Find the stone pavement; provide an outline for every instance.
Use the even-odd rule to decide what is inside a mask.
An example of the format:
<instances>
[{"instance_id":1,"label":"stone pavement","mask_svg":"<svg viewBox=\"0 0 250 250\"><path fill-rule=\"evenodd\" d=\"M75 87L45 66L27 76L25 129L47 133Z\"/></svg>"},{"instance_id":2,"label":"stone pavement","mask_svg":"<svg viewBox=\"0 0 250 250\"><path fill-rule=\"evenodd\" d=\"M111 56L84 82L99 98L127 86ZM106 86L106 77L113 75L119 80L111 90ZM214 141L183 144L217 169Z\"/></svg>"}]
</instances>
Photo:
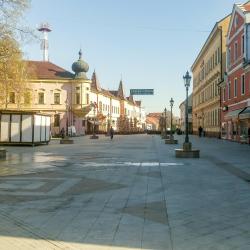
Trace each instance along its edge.
<instances>
[{"instance_id":1,"label":"stone pavement","mask_svg":"<svg viewBox=\"0 0 250 250\"><path fill-rule=\"evenodd\" d=\"M201 149L201 159L175 159L174 154L175 145L165 145L159 136L145 135L135 135L131 136L115 136L113 141L102 135L99 140L90 140L88 136L75 138L75 145L60 145L58 141L52 141L49 146L29 147L6 147L8 151L8 160L0 162L0 249L49 249L123 250L128 249L211 250L246 250L250 249L250 146L214 139L191 137L192 145ZM185 137L179 136L180 143Z\"/></svg>"}]
</instances>

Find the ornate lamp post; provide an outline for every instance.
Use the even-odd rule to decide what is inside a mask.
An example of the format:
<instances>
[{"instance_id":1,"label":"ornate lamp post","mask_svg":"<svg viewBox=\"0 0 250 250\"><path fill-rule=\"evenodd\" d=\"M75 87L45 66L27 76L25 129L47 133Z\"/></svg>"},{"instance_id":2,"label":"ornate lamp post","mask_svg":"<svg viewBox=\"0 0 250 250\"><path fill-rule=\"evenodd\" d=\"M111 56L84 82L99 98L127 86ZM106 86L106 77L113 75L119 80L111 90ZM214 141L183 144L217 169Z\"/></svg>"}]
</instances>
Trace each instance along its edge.
<instances>
[{"instance_id":1,"label":"ornate lamp post","mask_svg":"<svg viewBox=\"0 0 250 250\"><path fill-rule=\"evenodd\" d=\"M185 140L186 148L187 146L190 150L191 148L191 143L189 142L188 129L188 90L190 86L191 76L190 77L188 70L185 75L184 77L183 75L184 85L186 89L186 95L185 112Z\"/></svg>"},{"instance_id":2,"label":"ornate lamp post","mask_svg":"<svg viewBox=\"0 0 250 250\"><path fill-rule=\"evenodd\" d=\"M69 138L69 125L70 108L72 107L70 107L68 99L67 98L65 105L66 103L66 136L60 140L60 144L74 144L74 140Z\"/></svg>"},{"instance_id":3,"label":"ornate lamp post","mask_svg":"<svg viewBox=\"0 0 250 250\"><path fill-rule=\"evenodd\" d=\"M96 118L96 104L94 103L92 103L91 106L94 110L93 109L94 114L93 125L93 135L89 138L92 139L98 139L99 138L95 133L95 128L96 122L95 124Z\"/></svg>"},{"instance_id":4,"label":"ornate lamp post","mask_svg":"<svg viewBox=\"0 0 250 250\"><path fill-rule=\"evenodd\" d=\"M199 156L200 150L196 149L192 149L192 145L189 141L188 130L188 90L190 86L191 79L188 70L184 76L183 75L184 85L186 89L186 93L185 112L185 141L183 144L183 149L176 149L175 151L177 159L178 158L199 158Z\"/></svg>"},{"instance_id":5,"label":"ornate lamp post","mask_svg":"<svg viewBox=\"0 0 250 250\"><path fill-rule=\"evenodd\" d=\"M171 128L170 133L170 138L171 140L173 136L172 133L172 110L174 102L173 98L171 97L170 101L171 113L170 130Z\"/></svg>"},{"instance_id":6,"label":"ornate lamp post","mask_svg":"<svg viewBox=\"0 0 250 250\"><path fill-rule=\"evenodd\" d=\"M167 115L167 110L165 107L164 112L164 133L165 139L167 136L167 121L166 123Z\"/></svg>"},{"instance_id":7,"label":"ornate lamp post","mask_svg":"<svg viewBox=\"0 0 250 250\"><path fill-rule=\"evenodd\" d=\"M160 117L160 126L161 132L161 136L163 139L164 131L164 119L163 112Z\"/></svg>"},{"instance_id":8,"label":"ornate lamp post","mask_svg":"<svg viewBox=\"0 0 250 250\"><path fill-rule=\"evenodd\" d=\"M172 110L174 102L173 98L171 98L170 101L171 113L170 128L170 138L165 140L165 144L178 144L178 140L175 140L173 135L172 132L172 119L173 121L172 116Z\"/></svg>"},{"instance_id":9,"label":"ornate lamp post","mask_svg":"<svg viewBox=\"0 0 250 250\"><path fill-rule=\"evenodd\" d=\"M167 109L165 108L163 113L162 114L161 118L162 116L162 139L166 139L167 137L167 129L166 125L167 127L167 121L166 123L167 117Z\"/></svg>"},{"instance_id":10,"label":"ornate lamp post","mask_svg":"<svg viewBox=\"0 0 250 250\"><path fill-rule=\"evenodd\" d=\"M110 118L111 116L109 112L107 115L107 131L106 136L109 136L111 124L111 119Z\"/></svg>"}]
</instances>

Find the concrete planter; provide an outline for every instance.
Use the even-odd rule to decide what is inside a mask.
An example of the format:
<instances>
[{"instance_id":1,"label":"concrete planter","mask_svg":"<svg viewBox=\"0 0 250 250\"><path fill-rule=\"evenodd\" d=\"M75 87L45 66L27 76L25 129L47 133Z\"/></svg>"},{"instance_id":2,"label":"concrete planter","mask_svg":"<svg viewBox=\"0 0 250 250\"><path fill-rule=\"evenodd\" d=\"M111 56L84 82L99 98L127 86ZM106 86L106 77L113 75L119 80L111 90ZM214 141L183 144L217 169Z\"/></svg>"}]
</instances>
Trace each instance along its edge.
<instances>
[{"instance_id":1,"label":"concrete planter","mask_svg":"<svg viewBox=\"0 0 250 250\"><path fill-rule=\"evenodd\" d=\"M73 139L65 138L60 140L60 144L74 144L74 140Z\"/></svg>"},{"instance_id":2,"label":"concrete planter","mask_svg":"<svg viewBox=\"0 0 250 250\"><path fill-rule=\"evenodd\" d=\"M166 139L165 142L165 144L178 144L178 140L172 139Z\"/></svg>"}]
</instances>

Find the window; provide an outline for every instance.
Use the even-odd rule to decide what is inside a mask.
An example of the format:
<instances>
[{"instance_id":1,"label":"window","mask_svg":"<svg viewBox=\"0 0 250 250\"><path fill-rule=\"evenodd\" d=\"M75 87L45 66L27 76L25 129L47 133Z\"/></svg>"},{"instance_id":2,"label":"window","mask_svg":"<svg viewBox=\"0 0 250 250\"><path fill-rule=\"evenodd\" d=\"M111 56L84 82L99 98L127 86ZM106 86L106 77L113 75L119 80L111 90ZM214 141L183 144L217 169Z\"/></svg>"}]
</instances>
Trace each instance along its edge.
<instances>
[{"instance_id":1,"label":"window","mask_svg":"<svg viewBox=\"0 0 250 250\"><path fill-rule=\"evenodd\" d=\"M24 104L30 104L31 102L31 93L29 92L25 92L24 95Z\"/></svg>"},{"instance_id":2,"label":"window","mask_svg":"<svg viewBox=\"0 0 250 250\"><path fill-rule=\"evenodd\" d=\"M238 45L237 41L234 45L234 60L237 60L238 56Z\"/></svg>"},{"instance_id":3,"label":"window","mask_svg":"<svg viewBox=\"0 0 250 250\"><path fill-rule=\"evenodd\" d=\"M44 104L44 94L45 93L42 92L38 93L38 104Z\"/></svg>"},{"instance_id":4,"label":"window","mask_svg":"<svg viewBox=\"0 0 250 250\"><path fill-rule=\"evenodd\" d=\"M54 93L54 104L60 104L60 93Z\"/></svg>"},{"instance_id":5,"label":"window","mask_svg":"<svg viewBox=\"0 0 250 250\"><path fill-rule=\"evenodd\" d=\"M10 92L9 95L9 103L10 103L14 104L15 102L15 93L14 92Z\"/></svg>"},{"instance_id":6,"label":"window","mask_svg":"<svg viewBox=\"0 0 250 250\"><path fill-rule=\"evenodd\" d=\"M86 97L86 104L89 104L89 94L87 92Z\"/></svg>"},{"instance_id":7,"label":"window","mask_svg":"<svg viewBox=\"0 0 250 250\"><path fill-rule=\"evenodd\" d=\"M223 102L225 102L226 92L226 88L224 86L223 91Z\"/></svg>"},{"instance_id":8,"label":"window","mask_svg":"<svg viewBox=\"0 0 250 250\"><path fill-rule=\"evenodd\" d=\"M242 75L241 78L241 94L244 95L245 93L245 75Z\"/></svg>"},{"instance_id":9,"label":"window","mask_svg":"<svg viewBox=\"0 0 250 250\"><path fill-rule=\"evenodd\" d=\"M228 48L227 59L227 64L229 68L231 64L231 50L232 49Z\"/></svg>"},{"instance_id":10,"label":"window","mask_svg":"<svg viewBox=\"0 0 250 250\"><path fill-rule=\"evenodd\" d=\"M237 97L237 78L235 78L234 81L234 97Z\"/></svg>"},{"instance_id":11,"label":"window","mask_svg":"<svg viewBox=\"0 0 250 250\"><path fill-rule=\"evenodd\" d=\"M245 36L243 34L242 39L242 53L244 56L245 48Z\"/></svg>"},{"instance_id":12,"label":"window","mask_svg":"<svg viewBox=\"0 0 250 250\"><path fill-rule=\"evenodd\" d=\"M80 93L76 93L76 104L80 104Z\"/></svg>"},{"instance_id":13,"label":"window","mask_svg":"<svg viewBox=\"0 0 250 250\"><path fill-rule=\"evenodd\" d=\"M102 102L100 100L99 105L99 111L102 112Z\"/></svg>"},{"instance_id":14,"label":"window","mask_svg":"<svg viewBox=\"0 0 250 250\"><path fill-rule=\"evenodd\" d=\"M231 99L231 82L228 82L228 99Z\"/></svg>"},{"instance_id":15,"label":"window","mask_svg":"<svg viewBox=\"0 0 250 250\"><path fill-rule=\"evenodd\" d=\"M59 114L55 114L54 117L54 127L59 127L60 125L60 115Z\"/></svg>"},{"instance_id":16,"label":"window","mask_svg":"<svg viewBox=\"0 0 250 250\"><path fill-rule=\"evenodd\" d=\"M239 21L238 16L236 15L234 20L234 24L235 30L237 28Z\"/></svg>"}]
</instances>

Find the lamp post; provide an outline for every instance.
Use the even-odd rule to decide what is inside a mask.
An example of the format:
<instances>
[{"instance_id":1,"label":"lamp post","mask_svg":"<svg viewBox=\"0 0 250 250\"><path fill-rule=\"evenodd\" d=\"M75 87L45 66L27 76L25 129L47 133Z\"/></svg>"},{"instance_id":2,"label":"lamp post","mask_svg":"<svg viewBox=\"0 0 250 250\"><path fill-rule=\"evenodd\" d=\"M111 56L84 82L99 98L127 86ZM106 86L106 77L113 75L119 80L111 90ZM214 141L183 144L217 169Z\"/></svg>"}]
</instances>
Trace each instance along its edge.
<instances>
[{"instance_id":1,"label":"lamp post","mask_svg":"<svg viewBox=\"0 0 250 250\"><path fill-rule=\"evenodd\" d=\"M164 117L163 112L160 117L160 124L161 132L161 136L163 139L164 131Z\"/></svg>"},{"instance_id":2,"label":"lamp post","mask_svg":"<svg viewBox=\"0 0 250 250\"><path fill-rule=\"evenodd\" d=\"M68 99L67 98L65 105L66 103L66 136L60 140L60 144L74 144L74 140L69 138L69 123L70 109L71 111L70 107Z\"/></svg>"},{"instance_id":3,"label":"lamp post","mask_svg":"<svg viewBox=\"0 0 250 250\"><path fill-rule=\"evenodd\" d=\"M109 136L111 124L110 118L111 116L109 112L107 115L107 131L106 136Z\"/></svg>"},{"instance_id":4,"label":"lamp post","mask_svg":"<svg viewBox=\"0 0 250 250\"><path fill-rule=\"evenodd\" d=\"M170 130L171 128L170 133L170 139L174 138L173 137L172 132L172 110L174 102L173 98L171 97L170 101L171 113Z\"/></svg>"},{"instance_id":5,"label":"lamp post","mask_svg":"<svg viewBox=\"0 0 250 250\"><path fill-rule=\"evenodd\" d=\"M188 145L188 143L191 149L191 143L189 142L188 129L188 90L190 86L191 76L190 77L188 70L185 75L184 77L183 75L184 85L186 89L186 94L185 111L185 143L187 147Z\"/></svg>"},{"instance_id":6,"label":"lamp post","mask_svg":"<svg viewBox=\"0 0 250 250\"><path fill-rule=\"evenodd\" d=\"M173 98L171 98L170 101L171 113L170 128L170 135L169 139L167 139L165 140L165 144L178 144L178 140L175 140L172 132L172 119L173 121L172 116L172 110L174 102Z\"/></svg>"},{"instance_id":7,"label":"lamp post","mask_svg":"<svg viewBox=\"0 0 250 250\"><path fill-rule=\"evenodd\" d=\"M185 141L183 144L183 148L181 149L175 149L176 157L179 158L199 158L200 152L200 150L196 149L192 149L192 145L189 141L188 130L188 90L190 86L191 76L190 77L188 70L184 76L183 75L184 85L186 89L186 93L185 112Z\"/></svg>"},{"instance_id":8,"label":"lamp post","mask_svg":"<svg viewBox=\"0 0 250 250\"><path fill-rule=\"evenodd\" d=\"M91 106L94 110L93 109L94 114L93 119L94 117L93 122L93 135L89 138L92 139L97 139L100 137L96 136L95 131L95 127L96 113L96 103L92 103Z\"/></svg>"},{"instance_id":9,"label":"lamp post","mask_svg":"<svg viewBox=\"0 0 250 250\"><path fill-rule=\"evenodd\" d=\"M167 110L165 107L164 112L164 135L166 140L167 134L167 127L166 129L167 123L166 121L167 117Z\"/></svg>"}]
</instances>

